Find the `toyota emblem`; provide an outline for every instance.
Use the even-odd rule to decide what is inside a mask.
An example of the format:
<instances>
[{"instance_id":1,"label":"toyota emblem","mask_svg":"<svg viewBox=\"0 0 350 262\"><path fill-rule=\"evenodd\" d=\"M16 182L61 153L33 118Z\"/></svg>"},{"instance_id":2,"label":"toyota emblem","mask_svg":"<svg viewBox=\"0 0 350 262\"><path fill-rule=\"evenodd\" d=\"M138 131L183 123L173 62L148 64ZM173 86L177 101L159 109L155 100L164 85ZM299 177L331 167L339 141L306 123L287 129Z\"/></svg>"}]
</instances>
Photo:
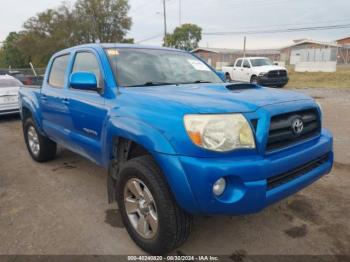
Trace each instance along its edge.
<instances>
[{"instance_id":1,"label":"toyota emblem","mask_svg":"<svg viewBox=\"0 0 350 262\"><path fill-rule=\"evenodd\" d=\"M297 118L293 120L292 123L291 127L294 134L298 136L299 135L301 134L304 128L303 121L299 118Z\"/></svg>"}]
</instances>

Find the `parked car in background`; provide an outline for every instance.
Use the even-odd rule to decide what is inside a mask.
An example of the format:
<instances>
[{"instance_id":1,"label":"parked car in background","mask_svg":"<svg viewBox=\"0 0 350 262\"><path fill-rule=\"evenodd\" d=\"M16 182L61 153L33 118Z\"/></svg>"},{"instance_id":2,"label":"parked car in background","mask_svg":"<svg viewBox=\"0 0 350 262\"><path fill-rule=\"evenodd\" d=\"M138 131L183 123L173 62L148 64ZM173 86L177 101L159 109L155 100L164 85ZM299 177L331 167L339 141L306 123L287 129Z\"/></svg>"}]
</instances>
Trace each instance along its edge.
<instances>
[{"instance_id":1,"label":"parked car in background","mask_svg":"<svg viewBox=\"0 0 350 262\"><path fill-rule=\"evenodd\" d=\"M11 71L11 69L8 73L8 75L12 76L17 79L24 85L41 85L43 80L43 76L41 75L37 76L25 74L19 71Z\"/></svg>"},{"instance_id":2,"label":"parked car in background","mask_svg":"<svg viewBox=\"0 0 350 262\"><path fill-rule=\"evenodd\" d=\"M190 235L193 215L237 215L257 212L272 204L297 192L330 172L333 162L333 142L331 133L322 127L322 114L320 108L312 98L296 92L277 90L256 85L241 83L226 83L222 76L192 54L184 51L166 48L119 44L93 44L66 49L54 55L48 64L43 87L21 87L20 92L21 115L25 140L30 155L37 162L49 161L56 156L57 143L108 169L107 188L110 202L117 201L124 224L132 239L145 251L158 255L166 253L180 246Z\"/></svg>"},{"instance_id":3,"label":"parked car in background","mask_svg":"<svg viewBox=\"0 0 350 262\"><path fill-rule=\"evenodd\" d=\"M288 75L286 68L276 65L268 58L264 57L247 57L243 58L238 58L232 66L226 66L221 69L225 74L226 80L229 81L235 80L233 81L249 82L253 84L257 84L265 86L274 87L283 87L289 82Z\"/></svg>"},{"instance_id":4,"label":"parked car in background","mask_svg":"<svg viewBox=\"0 0 350 262\"><path fill-rule=\"evenodd\" d=\"M22 83L20 81L13 77L8 75L0 75L0 115L5 115L10 114L19 113L18 95L20 86L22 86Z\"/></svg>"}]
</instances>

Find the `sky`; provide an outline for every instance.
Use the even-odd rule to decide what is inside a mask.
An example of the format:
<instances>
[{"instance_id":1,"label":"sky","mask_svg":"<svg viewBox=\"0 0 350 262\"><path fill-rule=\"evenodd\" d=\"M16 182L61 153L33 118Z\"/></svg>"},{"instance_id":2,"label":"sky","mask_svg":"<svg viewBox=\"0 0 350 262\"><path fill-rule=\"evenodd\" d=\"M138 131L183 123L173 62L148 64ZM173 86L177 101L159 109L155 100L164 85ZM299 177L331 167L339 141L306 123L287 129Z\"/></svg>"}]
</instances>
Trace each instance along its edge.
<instances>
[{"instance_id":1,"label":"sky","mask_svg":"<svg viewBox=\"0 0 350 262\"><path fill-rule=\"evenodd\" d=\"M222 32L240 32L320 26L346 24L350 24L350 0L226 0L166 0L167 20L167 31L172 32L180 23L180 9L181 11L181 23L195 23L203 29L203 33ZM133 20L133 25L127 36L134 38L136 42L149 45L161 45L164 29L162 0L129 0L131 8L129 14ZM24 22L30 17L49 8L54 8L61 4L63 0L0 0L0 42L4 40L10 31L20 31ZM294 39L307 38L322 41L333 41L340 38L350 36L350 28L333 30L284 33L247 35L247 49L278 48L291 44ZM244 33L235 35L217 36L204 35L199 46L206 47L235 48L242 48ZM148 41L142 41L156 36L157 37ZM74 0L68 1L74 4Z\"/></svg>"}]
</instances>

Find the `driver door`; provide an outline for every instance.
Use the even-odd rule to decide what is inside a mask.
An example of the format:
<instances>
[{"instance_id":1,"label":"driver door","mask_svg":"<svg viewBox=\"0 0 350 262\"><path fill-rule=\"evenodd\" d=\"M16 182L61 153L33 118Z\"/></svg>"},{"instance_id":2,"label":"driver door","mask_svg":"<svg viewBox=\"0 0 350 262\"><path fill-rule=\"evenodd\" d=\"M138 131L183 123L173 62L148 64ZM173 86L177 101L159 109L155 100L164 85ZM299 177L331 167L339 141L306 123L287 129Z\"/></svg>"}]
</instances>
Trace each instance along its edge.
<instances>
[{"instance_id":1,"label":"driver door","mask_svg":"<svg viewBox=\"0 0 350 262\"><path fill-rule=\"evenodd\" d=\"M104 86L105 84L103 71L99 61L98 54L92 51L88 50L86 51L76 52L71 73L80 72L89 72L95 74L98 84L98 91L77 90L70 87L68 89L69 109L72 120L72 136L75 141L75 147L73 150L85 156L91 160L97 163L101 161L102 154L101 153L101 139L103 127L107 114L107 110L105 108L105 99L103 95Z\"/></svg>"}]
</instances>

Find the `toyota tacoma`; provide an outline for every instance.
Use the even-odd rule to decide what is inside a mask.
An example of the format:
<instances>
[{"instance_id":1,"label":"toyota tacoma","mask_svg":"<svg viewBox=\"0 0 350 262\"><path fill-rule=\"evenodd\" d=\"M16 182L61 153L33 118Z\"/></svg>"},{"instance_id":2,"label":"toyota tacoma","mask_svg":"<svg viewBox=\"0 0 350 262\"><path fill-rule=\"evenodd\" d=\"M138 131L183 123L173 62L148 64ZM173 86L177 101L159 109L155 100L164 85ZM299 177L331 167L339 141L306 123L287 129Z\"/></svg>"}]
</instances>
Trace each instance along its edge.
<instances>
[{"instance_id":1,"label":"toyota tacoma","mask_svg":"<svg viewBox=\"0 0 350 262\"><path fill-rule=\"evenodd\" d=\"M107 184L109 202L117 202L126 229L137 245L150 254L165 254L182 244L190 234L194 215L237 215L254 213L301 190L331 171L333 161L332 134L322 127L322 111L312 98L296 92L278 90L245 83L225 83L223 74L215 71L203 61L188 52L167 48L120 44L90 44L67 49L54 54L48 65L42 87L21 87L19 99L25 142L32 158L39 162L51 161L55 156L58 144L108 169Z\"/></svg>"}]
</instances>

